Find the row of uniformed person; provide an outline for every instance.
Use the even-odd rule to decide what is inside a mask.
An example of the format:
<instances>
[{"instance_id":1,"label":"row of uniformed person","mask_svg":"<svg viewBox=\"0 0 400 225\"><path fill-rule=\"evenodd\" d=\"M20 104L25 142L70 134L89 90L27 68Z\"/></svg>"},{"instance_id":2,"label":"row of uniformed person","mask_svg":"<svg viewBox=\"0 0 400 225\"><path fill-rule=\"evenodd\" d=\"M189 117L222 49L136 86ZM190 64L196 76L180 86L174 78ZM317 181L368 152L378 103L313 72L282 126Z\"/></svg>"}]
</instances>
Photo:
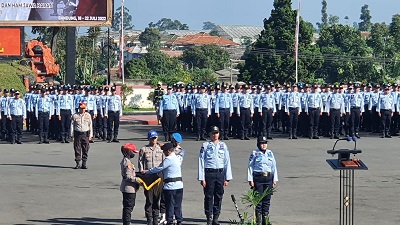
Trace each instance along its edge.
<instances>
[{"instance_id":1,"label":"row of uniformed person","mask_svg":"<svg viewBox=\"0 0 400 225\"><path fill-rule=\"evenodd\" d=\"M118 142L118 136L119 120L122 113L122 106L121 97L116 94L116 87L110 87L100 88L90 87L84 88L80 86L73 86L65 85L45 88L38 86L31 86L29 91L25 94L24 99L20 98L21 93L12 89L4 89L4 95L0 92L0 99L1 119L0 123L1 139L6 140L12 143L21 143L22 127L24 119L26 119L26 129L34 134L39 136L39 143L49 143L50 139L61 141L63 143L69 143L70 139L71 116L78 111L79 103L84 102L87 104L87 109L93 120L95 136L100 139L106 140L109 142ZM17 116L13 123L11 115ZM21 123L19 116L23 119ZM111 90L111 94L107 93Z\"/></svg>"}]
</instances>

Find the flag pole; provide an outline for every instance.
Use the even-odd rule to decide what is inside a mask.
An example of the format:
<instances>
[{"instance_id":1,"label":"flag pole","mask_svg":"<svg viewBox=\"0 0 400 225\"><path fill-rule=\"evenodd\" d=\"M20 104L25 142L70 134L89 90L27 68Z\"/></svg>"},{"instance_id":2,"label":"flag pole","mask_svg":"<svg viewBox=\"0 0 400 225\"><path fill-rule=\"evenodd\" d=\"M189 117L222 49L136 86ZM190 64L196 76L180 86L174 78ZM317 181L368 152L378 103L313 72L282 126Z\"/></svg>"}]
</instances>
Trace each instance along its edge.
<instances>
[{"instance_id":1,"label":"flag pole","mask_svg":"<svg viewBox=\"0 0 400 225\"><path fill-rule=\"evenodd\" d=\"M298 7L296 21L296 25L295 42L295 75L296 83L298 83L298 50L299 34L300 16L300 0L298 0Z\"/></svg>"},{"instance_id":2,"label":"flag pole","mask_svg":"<svg viewBox=\"0 0 400 225\"><path fill-rule=\"evenodd\" d=\"M122 0L121 7L121 17L120 40L120 71L122 79L122 83L124 84L125 83L124 72L124 0Z\"/></svg>"}]
</instances>

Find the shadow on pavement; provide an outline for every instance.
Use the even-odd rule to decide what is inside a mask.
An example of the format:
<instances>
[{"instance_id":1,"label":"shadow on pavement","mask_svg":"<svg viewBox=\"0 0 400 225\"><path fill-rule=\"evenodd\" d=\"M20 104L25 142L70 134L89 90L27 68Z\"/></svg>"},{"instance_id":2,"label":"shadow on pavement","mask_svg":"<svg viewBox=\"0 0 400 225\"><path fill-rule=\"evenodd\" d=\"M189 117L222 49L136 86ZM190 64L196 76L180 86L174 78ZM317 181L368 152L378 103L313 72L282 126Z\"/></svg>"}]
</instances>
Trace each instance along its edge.
<instances>
[{"instance_id":1,"label":"shadow on pavement","mask_svg":"<svg viewBox=\"0 0 400 225\"><path fill-rule=\"evenodd\" d=\"M46 168L50 168L67 169L72 169L73 167L57 166L53 165L49 165L33 164L0 164L0 166L18 166L33 167Z\"/></svg>"}]
</instances>

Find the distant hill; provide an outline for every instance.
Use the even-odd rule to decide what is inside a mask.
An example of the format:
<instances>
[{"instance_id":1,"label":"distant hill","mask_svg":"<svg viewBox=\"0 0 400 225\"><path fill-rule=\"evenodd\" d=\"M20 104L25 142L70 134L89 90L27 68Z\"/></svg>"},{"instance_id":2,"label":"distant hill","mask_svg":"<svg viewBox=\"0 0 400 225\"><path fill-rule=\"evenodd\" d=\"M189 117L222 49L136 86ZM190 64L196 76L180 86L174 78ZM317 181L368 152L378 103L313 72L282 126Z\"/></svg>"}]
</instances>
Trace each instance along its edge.
<instances>
[{"instance_id":1,"label":"distant hill","mask_svg":"<svg viewBox=\"0 0 400 225\"><path fill-rule=\"evenodd\" d=\"M32 75L33 74L32 70L30 66L26 66L20 65L18 61L13 61L15 62L0 62L0 88L4 90L6 88L10 89L13 88L22 92L25 93L25 88L23 82L23 77L20 75L24 75L28 74Z\"/></svg>"}]
</instances>

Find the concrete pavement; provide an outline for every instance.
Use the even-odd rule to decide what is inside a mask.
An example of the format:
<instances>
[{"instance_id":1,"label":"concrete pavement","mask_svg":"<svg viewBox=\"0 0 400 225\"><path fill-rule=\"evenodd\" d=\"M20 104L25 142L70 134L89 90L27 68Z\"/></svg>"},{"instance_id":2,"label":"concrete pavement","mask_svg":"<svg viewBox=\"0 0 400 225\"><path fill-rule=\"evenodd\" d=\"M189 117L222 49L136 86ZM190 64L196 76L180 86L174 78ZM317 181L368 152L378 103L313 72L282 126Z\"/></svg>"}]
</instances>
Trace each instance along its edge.
<instances>
[{"instance_id":1,"label":"concrete pavement","mask_svg":"<svg viewBox=\"0 0 400 225\"><path fill-rule=\"evenodd\" d=\"M61 225L88 225L121 224L122 194L118 191L121 178L119 164L121 160L120 146L127 142L134 142L138 147L146 144L146 134L149 129L155 129L161 133L161 126L122 125L120 134L121 144L96 141L91 147L89 155L88 170L73 170L74 160L72 144L53 143L49 145L38 145L36 138L24 138L24 145L11 145L0 142L0 225L21 225L25 224L44 225L48 224ZM290 225L330 225L338 224L339 185L338 172L332 170L324 160L332 157L325 152L332 148L334 141L329 139L311 140L307 139L289 140L281 136L268 143L276 156L279 174L278 191L272 196L271 219L273 224ZM355 172L355 224L366 225L372 224L387 225L400 224L400 199L399 138L383 139L376 137L362 137L356 146L364 152L357 156L367 164L370 170ZM183 213L185 224L205 224L203 209L203 198L202 189L197 179L197 159L201 142L196 142L191 135L183 134L184 140L182 145L187 150L183 166L184 193ZM230 199L231 194L235 195L237 200L247 190L246 171L249 154L256 146L255 139L248 141L232 140L226 141L230 149L234 179L225 190L221 219L226 225L232 219L237 219L235 208ZM144 196L141 188L137 195L137 199L133 214L134 224L145 224L144 211ZM352 143L339 142L337 148L352 147ZM242 212L246 207L239 202L239 208ZM136 157L132 161L137 164Z\"/></svg>"}]
</instances>

